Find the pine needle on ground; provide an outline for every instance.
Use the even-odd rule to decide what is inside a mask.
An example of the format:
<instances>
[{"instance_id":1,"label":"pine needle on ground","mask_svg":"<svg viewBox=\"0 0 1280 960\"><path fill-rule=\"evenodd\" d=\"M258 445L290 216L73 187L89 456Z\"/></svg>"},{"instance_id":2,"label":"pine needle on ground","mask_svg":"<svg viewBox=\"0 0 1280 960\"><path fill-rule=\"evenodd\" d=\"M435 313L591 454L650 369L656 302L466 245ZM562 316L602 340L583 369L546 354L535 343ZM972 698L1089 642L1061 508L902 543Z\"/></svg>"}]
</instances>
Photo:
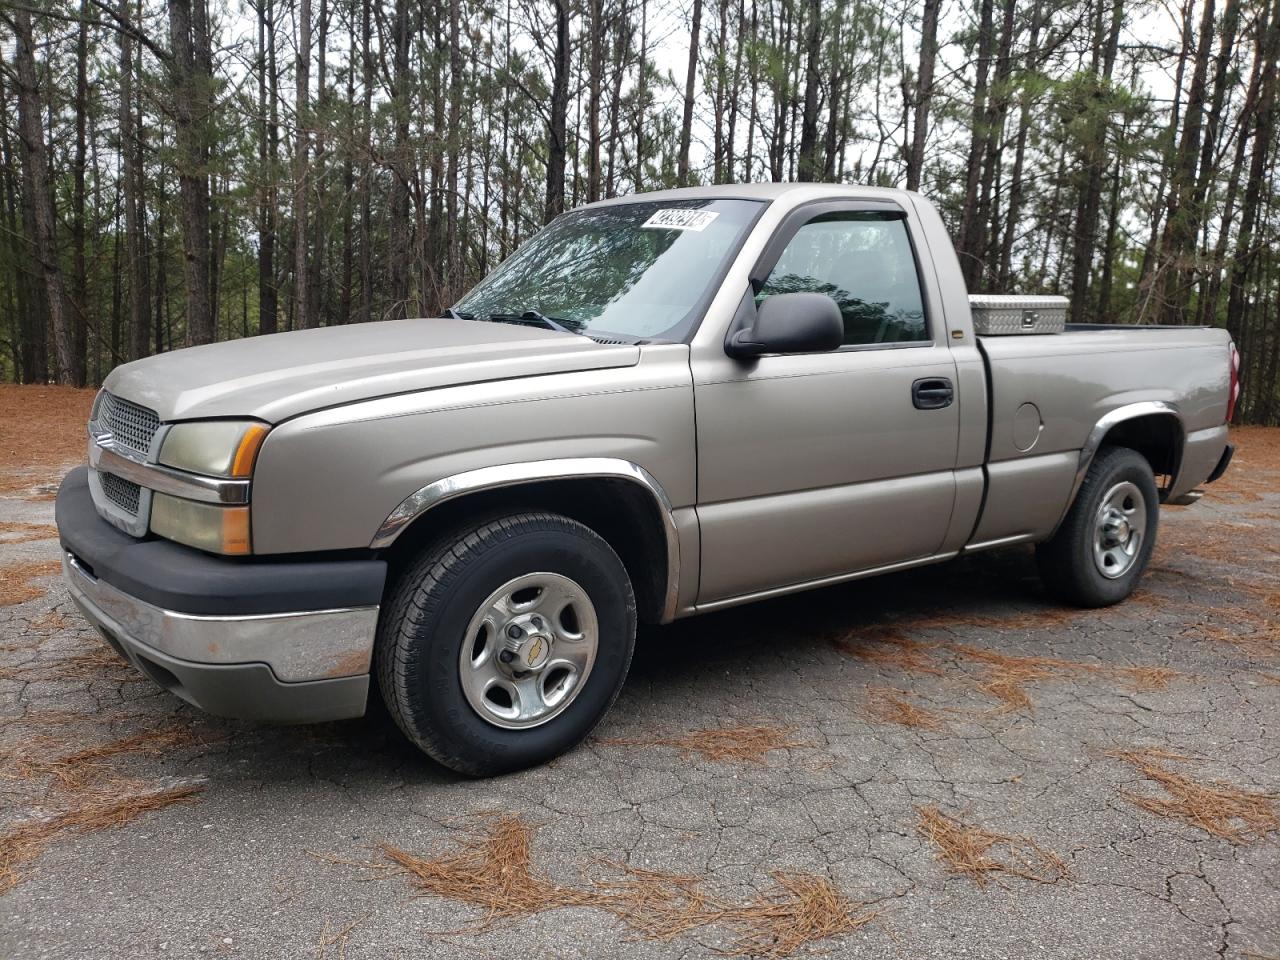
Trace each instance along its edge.
<instances>
[{"instance_id":1,"label":"pine needle on ground","mask_svg":"<svg viewBox=\"0 0 1280 960\"><path fill-rule=\"evenodd\" d=\"M865 910L865 904L854 903L838 891L828 879L816 875L775 871L772 875L777 887L738 909L728 922L737 923L743 930L733 947L726 951L727 955L773 958L789 957L811 943L854 932L873 920L877 913Z\"/></svg>"},{"instance_id":2,"label":"pine needle on ground","mask_svg":"<svg viewBox=\"0 0 1280 960\"><path fill-rule=\"evenodd\" d=\"M1001 876L1005 875L1045 884L1054 883L1069 876L1067 865L1057 854L1040 846L1029 838L995 833L960 820L943 812L935 805L915 808L918 815L917 832L938 848L938 856L952 872L969 877L981 886L992 880L1001 885Z\"/></svg>"},{"instance_id":3,"label":"pine needle on ground","mask_svg":"<svg viewBox=\"0 0 1280 960\"><path fill-rule=\"evenodd\" d=\"M954 641L926 642L914 639L893 628L881 627L853 636L838 638L834 641L838 650L844 654L878 666L897 668L909 673L941 676L946 672L936 656L938 651L947 650L979 665L982 674L976 683L983 693L999 702L998 713L1033 709L1033 703L1026 688L1028 684L1067 674L1109 675L1137 690L1162 689L1179 676L1179 672L1170 668L1153 666L1112 667L1043 656L1017 656ZM955 620L938 620L936 626L975 622L974 618Z\"/></svg>"},{"instance_id":4,"label":"pine needle on ground","mask_svg":"<svg viewBox=\"0 0 1280 960\"><path fill-rule=\"evenodd\" d=\"M36 584L37 580L52 576L61 570L61 563L57 561L39 561L8 564L0 567L0 606L16 605L45 595L46 590Z\"/></svg>"},{"instance_id":5,"label":"pine needle on ground","mask_svg":"<svg viewBox=\"0 0 1280 960\"><path fill-rule=\"evenodd\" d=\"M107 794L86 797L79 803L48 818L31 820L19 824L0 835L0 894L6 893L23 879L25 868L42 853L49 844L63 834L71 832L83 834L115 828L134 820L148 812L182 802L191 802L203 788L197 784L184 784L163 789L115 796Z\"/></svg>"},{"instance_id":6,"label":"pine needle on ground","mask_svg":"<svg viewBox=\"0 0 1280 960\"><path fill-rule=\"evenodd\" d=\"M14 667L0 667L0 679L18 680L24 682L68 681L95 681L102 680L119 683L146 679L114 651L105 647L87 650L61 659L37 660Z\"/></svg>"},{"instance_id":7,"label":"pine needle on ground","mask_svg":"<svg viewBox=\"0 0 1280 960\"><path fill-rule=\"evenodd\" d=\"M534 827L514 815L492 816L486 831L466 834L460 838L456 852L433 859L423 858L388 844L381 845L382 853L401 868L422 892L475 906L485 911L485 916L473 929L484 929L499 919L532 915L543 910L574 903L577 891L557 885L534 871L531 852Z\"/></svg>"},{"instance_id":8,"label":"pine needle on ground","mask_svg":"<svg viewBox=\"0 0 1280 960\"><path fill-rule=\"evenodd\" d=\"M998 713L1032 709L1033 703L1025 688L1026 684L1052 678L1056 674L1075 672L1094 672L1097 668L1092 665L1048 657L1034 656L1015 656L952 641L947 647L965 659L979 663L983 674L977 685L984 693L1000 702Z\"/></svg>"},{"instance_id":9,"label":"pine needle on ground","mask_svg":"<svg viewBox=\"0 0 1280 960\"><path fill-rule=\"evenodd\" d=\"M158 754L165 749L197 743L199 739L190 729L178 727L145 732L80 749L70 753L55 755L60 747L79 742L79 738L58 738L47 736L28 739L12 751L0 756L0 780L30 781L47 778L62 790L82 790L108 773L103 761L120 756L139 753Z\"/></svg>"},{"instance_id":10,"label":"pine needle on ground","mask_svg":"<svg viewBox=\"0 0 1280 960\"><path fill-rule=\"evenodd\" d=\"M770 751L803 747L808 744L794 738L796 727L783 727L761 724L703 729L676 736L644 738L608 738L600 741L605 744L635 746L661 746L675 749L685 756L697 754L709 760L719 762L727 761L754 764L764 764Z\"/></svg>"},{"instance_id":11,"label":"pine needle on ground","mask_svg":"<svg viewBox=\"0 0 1280 960\"><path fill-rule=\"evenodd\" d=\"M1217 781L1202 783L1167 768L1164 763L1189 761L1187 757L1160 749L1110 750L1106 756L1125 762L1164 790L1166 796L1153 796L1122 790L1122 796L1132 804L1155 815L1180 821L1194 826L1213 836L1235 843L1243 843L1258 839L1280 829L1280 819L1273 795L1247 790Z\"/></svg>"},{"instance_id":12,"label":"pine needle on ground","mask_svg":"<svg viewBox=\"0 0 1280 960\"><path fill-rule=\"evenodd\" d=\"M60 386L0 384L0 478L0 492L12 485L17 490L22 484L21 473L37 470L46 478L55 475L64 465L83 462L85 454L85 427L96 390Z\"/></svg>"},{"instance_id":13,"label":"pine needle on ground","mask_svg":"<svg viewBox=\"0 0 1280 960\"><path fill-rule=\"evenodd\" d=\"M1029 631L1068 625L1087 615L1086 611L1047 606L1029 610L1017 610L1002 614L990 614L957 610L941 616L932 615L911 620L903 624L912 629L951 629L957 626L964 626L985 630L1008 631Z\"/></svg>"},{"instance_id":14,"label":"pine needle on ground","mask_svg":"<svg viewBox=\"0 0 1280 960\"><path fill-rule=\"evenodd\" d=\"M323 960L327 956L329 947L336 947L337 960L345 960L347 953L347 946L349 938L354 929L373 915L373 911L367 911L330 934L329 929L329 923L326 921L320 935L315 954L316 960Z\"/></svg>"},{"instance_id":15,"label":"pine needle on ground","mask_svg":"<svg viewBox=\"0 0 1280 960\"><path fill-rule=\"evenodd\" d=\"M483 909L484 916L466 932L487 928L497 920L522 917L562 907L591 908L611 914L644 939L667 941L694 930L722 924L737 934L726 955L785 959L807 944L858 930L876 916L840 893L826 877L794 872L774 872L772 888L742 904L704 892L699 877L605 863L606 867L621 873L620 878L595 881L582 888L556 884L535 868L532 859L533 827L514 815L492 815L486 830L462 836L455 852L429 860L384 843L381 850L424 893Z\"/></svg>"},{"instance_id":16,"label":"pine needle on ground","mask_svg":"<svg viewBox=\"0 0 1280 960\"><path fill-rule=\"evenodd\" d=\"M914 704L906 698L911 694L905 691L881 687L872 687L867 690L868 698L864 707L864 713L873 721L897 725L909 728L930 730L939 729L945 726L941 718L933 712Z\"/></svg>"},{"instance_id":17,"label":"pine needle on ground","mask_svg":"<svg viewBox=\"0 0 1280 960\"><path fill-rule=\"evenodd\" d=\"M1163 689L1180 676L1180 672L1171 668L1155 666L1126 666L1122 667L1068 660L1054 657L1012 655L957 642L947 642L945 646L964 659L977 663L982 668L978 686L981 691L1001 703L996 712L1001 713L1033 709L1033 703L1026 687L1030 683L1071 675L1089 675L1111 677L1137 690L1152 690Z\"/></svg>"},{"instance_id":18,"label":"pine needle on ground","mask_svg":"<svg viewBox=\"0 0 1280 960\"><path fill-rule=\"evenodd\" d=\"M53 525L11 521L0 521L0 544L13 544L52 539L56 539L58 535L57 530Z\"/></svg>"},{"instance_id":19,"label":"pine needle on ground","mask_svg":"<svg viewBox=\"0 0 1280 960\"><path fill-rule=\"evenodd\" d=\"M30 629L44 633L51 634L56 633L62 630L74 628L75 624L67 617L55 610L50 610L31 620L29 624Z\"/></svg>"},{"instance_id":20,"label":"pine needle on ground","mask_svg":"<svg viewBox=\"0 0 1280 960\"><path fill-rule=\"evenodd\" d=\"M945 672L932 655L938 645L924 642L909 637L898 630L886 627L878 627L837 638L833 641L837 649L843 654L877 666L892 667L911 673L939 676Z\"/></svg>"},{"instance_id":21,"label":"pine needle on ground","mask_svg":"<svg viewBox=\"0 0 1280 960\"><path fill-rule=\"evenodd\" d=\"M1212 624L1201 625L1195 632L1207 639L1232 645L1243 655L1254 660L1272 659L1280 656L1280 624L1275 616L1260 618L1246 611L1217 609L1210 612L1232 622L1231 627Z\"/></svg>"},{"instance_id":22,"label":"pine needle on ground","mask_svg":"<svg viewBox=\"0 0 1280 960\"><path fill-rule=\"evenodd\" d=\"M690 932L721 925L734 932L733 944L718 952L727 956L758 957L778 960L791 956L807 945L854 932L873 920L877 914L843 895L825 876L797 872L777 871L771 873L772 886L747 902L735 902L707 893L693 876L611 865L624 872L623 880L597 882L587 894L596 901L591 905L613 914L644 940L668 941Z\"/></svg>"}]
</instances>

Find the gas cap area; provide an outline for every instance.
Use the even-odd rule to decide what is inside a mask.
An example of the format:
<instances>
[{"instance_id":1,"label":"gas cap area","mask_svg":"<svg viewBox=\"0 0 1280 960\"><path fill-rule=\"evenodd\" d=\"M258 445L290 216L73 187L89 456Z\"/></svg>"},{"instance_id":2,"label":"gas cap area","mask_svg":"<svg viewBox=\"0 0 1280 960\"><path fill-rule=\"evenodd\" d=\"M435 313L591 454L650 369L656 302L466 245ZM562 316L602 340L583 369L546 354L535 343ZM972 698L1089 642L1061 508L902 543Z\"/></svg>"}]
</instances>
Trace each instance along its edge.
<instances>
[{"instance_id":1,"label":"gas cap area","mask_svg":"<svg viewBox=\"0 0 1280 960\"><path fill-rule=\"evenodd\" d=\"M1020 405L1013 418L1012 435L1013 443L1016 449L1022 452L1027 452L1034 448L1043 429L1043 422L1039 408L1033 403L1027 402Z\"/></svg>"}]
</instances>

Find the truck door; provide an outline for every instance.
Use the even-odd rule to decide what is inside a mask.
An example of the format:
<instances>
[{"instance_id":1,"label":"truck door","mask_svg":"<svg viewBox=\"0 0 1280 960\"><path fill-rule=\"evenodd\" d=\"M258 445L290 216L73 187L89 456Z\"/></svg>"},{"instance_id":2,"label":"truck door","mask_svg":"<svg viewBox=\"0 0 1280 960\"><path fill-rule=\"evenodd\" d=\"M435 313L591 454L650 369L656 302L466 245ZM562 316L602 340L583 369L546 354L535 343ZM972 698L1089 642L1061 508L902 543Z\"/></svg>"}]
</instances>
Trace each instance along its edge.
<instances>
[{"instance_id":1,"label":"truck door","mask_svg":"<svg viewBox=\"0 0 1280 960\"><path fill-rule=\"evenodd\" d=\"M756 265L741 314L776 292L819 292L835 298L844 319L845 343L837 352L764 356L746 363L704 349L693 354L698 462L698 511L701 533L700 606L929 557L940 550L954 506L959 414L955 371L942 319L929 316L922 290L921 267L905 212L892 203L842 201L803 205L784 219Z\"/></svg>"}]
</instances>

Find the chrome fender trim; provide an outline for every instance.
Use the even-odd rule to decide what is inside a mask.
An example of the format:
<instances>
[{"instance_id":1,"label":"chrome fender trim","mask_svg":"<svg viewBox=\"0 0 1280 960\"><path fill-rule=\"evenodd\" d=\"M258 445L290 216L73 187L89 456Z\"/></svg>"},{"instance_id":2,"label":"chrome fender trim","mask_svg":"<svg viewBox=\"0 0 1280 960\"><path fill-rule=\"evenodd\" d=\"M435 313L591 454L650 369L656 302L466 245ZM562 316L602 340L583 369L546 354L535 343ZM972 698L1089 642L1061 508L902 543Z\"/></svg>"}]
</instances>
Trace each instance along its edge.
<instances>
[{"instance_id":1,"label":"chrome fender trim","mask_svg":"<svg viewBox=\"0 0 1280 960\"><path fill-rule=\"evenodd\" d=\"M1080 451L1077 468L1072 487L1061 517L1055 528L1055 532L1074 502L1090 466L1109 431L1121 422L1151 415L1171 415L1177 420L1184 439L1186 431L1180 412L1173 404L1163 401L1141 401L1117 407L1102 416L1093 427Z\"/></svg>"},{"instance_id":2,"label":"chrome fender trim","mask_svg":"<svg viewBox=\"0 0 1280 960\"><path fill-rule=\"evenodd\" d=\"M618 479L638 484L646 489L655 502L663 524L667 556L667 581L662 618L664 624L674 619L677 607L680 565L680 545L671 502L658 480L642 467L628 460L612 458L566 458L497 465L464 472L434 481L406 497L384 520L370 544L371 549L390 547L409 524L431 509L445 502L470 493L543 481L565 479Z\"/></svg>"}]
</instances>

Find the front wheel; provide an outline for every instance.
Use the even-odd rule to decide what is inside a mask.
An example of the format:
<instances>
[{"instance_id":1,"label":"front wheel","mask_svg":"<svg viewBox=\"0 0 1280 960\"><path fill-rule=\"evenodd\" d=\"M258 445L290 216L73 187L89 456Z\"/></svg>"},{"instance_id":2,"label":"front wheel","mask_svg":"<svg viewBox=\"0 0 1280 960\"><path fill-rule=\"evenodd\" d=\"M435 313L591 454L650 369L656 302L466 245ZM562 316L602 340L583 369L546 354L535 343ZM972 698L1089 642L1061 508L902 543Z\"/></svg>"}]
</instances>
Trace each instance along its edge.
<instances>
[{"instance_id":1,"label":"front wheel","mask_svg":"<svg viewBox=\"0 0 1280 960\"><path fill-rule=\"evenodd\" d=\"M1043 585L1056 598L1083 607L1099 607L1118 603L1132 593L1145 570L1155 544L1158 521L1158 493L1150 464L1142 455L1126 447L1103 448L1095 458L1064 521L1051 539L1037 547L1037 559Z\"/></svg>"},{"instance_id":2,"label":"front wheel","mask_svg":"<svg viewBox=\"0 0 1280 960\"><path fill-rule=\"evenodd\" d=\"M375 655L379 686L394 720L408 738L440 763L470 776L489 776L535 765L571 749L594 728L620 692L634 649L637 609L624 565L606 541L582 524L554 513L525 513L492 520L445 538L426 550L399 578L380 624Z\"/></svg>"}]
</instances>

